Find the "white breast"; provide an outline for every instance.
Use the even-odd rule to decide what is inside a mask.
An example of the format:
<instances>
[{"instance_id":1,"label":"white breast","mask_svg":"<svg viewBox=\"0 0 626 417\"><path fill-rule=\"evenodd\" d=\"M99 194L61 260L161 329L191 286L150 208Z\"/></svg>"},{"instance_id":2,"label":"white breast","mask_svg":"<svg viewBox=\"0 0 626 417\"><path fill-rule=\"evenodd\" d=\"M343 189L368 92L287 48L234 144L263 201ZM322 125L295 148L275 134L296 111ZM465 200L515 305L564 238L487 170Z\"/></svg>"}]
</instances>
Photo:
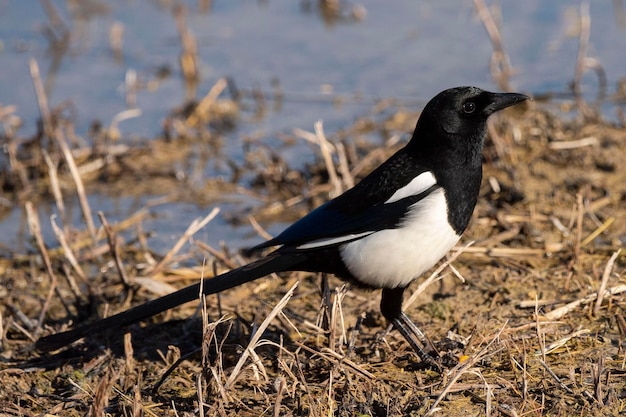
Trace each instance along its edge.
<instances>
[{"instance_id":1,"label":"white breast","mask_svg":"<svg viewBox=\"0 0 626 417\"><path fill-rule=\"evenodd\" d=\"M361 282L376 287L393 288L406 286L436 264L458 241L460 237L450 226L447 219L447 210L443 189L438 189L422 200L414 204L400 226L398 228L379 231L356 241L348 243L340 247L341 257L351 273Z\"/></svg>"}]
</instances>

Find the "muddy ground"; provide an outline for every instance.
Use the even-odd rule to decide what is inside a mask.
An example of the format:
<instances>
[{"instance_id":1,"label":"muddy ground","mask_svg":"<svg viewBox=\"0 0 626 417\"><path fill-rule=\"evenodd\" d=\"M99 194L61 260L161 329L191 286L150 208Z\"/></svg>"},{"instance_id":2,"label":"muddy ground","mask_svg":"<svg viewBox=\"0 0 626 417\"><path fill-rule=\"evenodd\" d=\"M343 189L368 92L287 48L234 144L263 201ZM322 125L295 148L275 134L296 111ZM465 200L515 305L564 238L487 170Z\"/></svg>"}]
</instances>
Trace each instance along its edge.
<instances>
[{"instance_id":1,"label":"muddy ground","mask_svg":"<svg viewBox=\"0 0 626 417\"><path fill-rule=\"evenodd\" d=\"M510 109L492 120L485 155L484 181L474 218L459 247L464 249L405 310L444 351L450 339L463 343L451 354L460 362L441 374L424 367L395 330L385 334L385 322L378 309L379 293L347 287L331 276L324 291L323 277L305 273L268 277L206 299L204 310L193 302L121 332L93 335L59 351L44 355L33 348L35 339L136 305L199 279L247 262L237 251L227 247L213 248L180 230L183 249L166 254L153 251L141 221L150 215L150 206L123 222L109 225L109 238L92 207L93 228L72 228L59 221L62 244L39 244L34 237L30 253L4 253L0 261L0 414L16 416L54 415L187 416L203 414L213 416L426 416L568 416L623 415L626 411L626 252L620 252L626 240L626 131L620 122L605 122L591 112L562 114L558 108L536 101L521 109ZM128 195L158 192L169 199L218 205L223 196L245 195L257 202L227 216L235 223L254 223L250 230L263 236L262 226L274 221L290 222L357 180L395 151L414 126L417 115L387 103L343 130L328 135L330 155L337 168L329 173L317 135L300 131L282 138L286 147L312 141L317 163L298 167L258 140L246 143L246 161L224 161L232 167L232 178L204 179L200 187L187 187L176 173L176 166L202 149L219 149L219 124L232 122L237 104L222 99L208 104L212 111L200 115L198 108L170 116L163 137L129 147L114 142L115 131L94 130L95 147L82 148L71 140L71 126L59 119L50 120L37 138L19 139L6 130L4 140L12 160L1 179L6 198L21 205L54 201L55 189L66 196L77 191L62 141L71 148L87 194L94 192ZM406 299L418 290L422 279L408 289ZM44 148L58 174L46 164Z\"/></svg>"}]
</instances>

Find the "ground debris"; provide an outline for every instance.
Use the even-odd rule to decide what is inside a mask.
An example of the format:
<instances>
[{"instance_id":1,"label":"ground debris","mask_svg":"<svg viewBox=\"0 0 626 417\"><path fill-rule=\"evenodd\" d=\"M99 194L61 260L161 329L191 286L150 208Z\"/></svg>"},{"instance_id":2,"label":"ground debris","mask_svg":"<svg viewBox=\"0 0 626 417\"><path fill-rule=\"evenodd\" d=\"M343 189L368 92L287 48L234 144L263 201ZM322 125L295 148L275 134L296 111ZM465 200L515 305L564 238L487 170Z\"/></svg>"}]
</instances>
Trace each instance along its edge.
<instances>
[{"instance_id":1,"label":"ground debris","mask_svg":"<svg viewBox=\"0 0 626 417\"><path fill-rule=\"evenodd\" d=\"M358 289L339 290L343 284L331 277L331 303L341 303L341 308L320 307L319 278L303 273L265 278L206 300L205 321L198 318L195 305L188 305L129 328L127 334L95 335L55 354L42 356L32 350L32 342L41 334L55 332L79 322L121 310L154 297L154 293L181 286L245 262L238 253L197 243L187 254L151 252L139 225L150 210L142 210L126 221L111 226L109 239L103 231L62 229L67 246L42 247L36 252L0 257L0 382L0 407L8 415L82 415L93 412L121 415L209 415L341 416L502 415L620 415L626 408L624 381L626 357L625 291L626 252L618 252L626 241L626 129L609 123L566 120L533 106L497 117L490 127L481 199L463 242L472 242L407 311L435 341L462 340L459 364L441 375L423 368L395 331L385 335L377 298ZM206 146L220 149L217 128L237 120L229 110L223 123L208 119L205 107L171 116L169 136L136 146L112 144L88 148L72 145L72 151L88 193L99 186L131 195L159 191L189 201L220 201L238 194L253 196L262 203L249 212L258 227L271 220L291 221L371 170L400 146L397 137L382 144L362 139L375 130L390 136L406 133L416 115L398 111L376 125L370 118L327 138L336 177L331 179L319 140L323 130L297 132L284 143L310 140L317 155L313 164L296 168L277 151L252 140L243 162L221 161L232 167L233 177L205 181L201 193L181 186L176 165ZM16 164L0 175L4 189L13 189L10 204L54 198L55 182L62 191L76 184L55 144L39 137L37 146L29 141L13 147ZM298 279L300 283L289 302L270 324L242 368L236 367L254 331ZM57 167L56 179L44 160L43 148ZM121 233L136 230L135 239L121 239ZM342 315L323 321L324 311ZM324 329L323 323L335 323L335 328Z\"/></svg>"}]
</instances>

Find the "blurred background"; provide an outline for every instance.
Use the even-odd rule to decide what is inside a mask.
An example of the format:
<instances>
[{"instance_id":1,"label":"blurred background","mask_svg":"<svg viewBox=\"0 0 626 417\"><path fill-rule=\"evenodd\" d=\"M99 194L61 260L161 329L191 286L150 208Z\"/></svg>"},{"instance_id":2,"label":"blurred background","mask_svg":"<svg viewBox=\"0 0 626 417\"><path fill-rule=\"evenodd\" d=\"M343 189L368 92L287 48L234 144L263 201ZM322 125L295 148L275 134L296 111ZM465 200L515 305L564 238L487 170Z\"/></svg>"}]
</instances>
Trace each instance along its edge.
<instances>
[{"instance_id":1,"label":"blurred background","mask_svg":"<svg viewBox=\"0 0 626 417\"><path fill-rule=\"evenodd\" d=\"M246 0L151 1L45 0L38 2L0 0L0 105L4 111L3 132L25 143L38 135L40 111L33 84L33 62L37 64L50 109L71 122L79 145L92 146L95 133L103 126L115 130L115 143L136 146L177 133L171 115L183 113L212 91L238 103L237 112L221 126L212 126L212 142L199 144L197 157L180 162L174 171L182 187L201 187L207 178L233 180L233 167L225 160L243 161L246 145L252 142L275 149L292 165L307 165L315 156L300 140L295 146L287 140L295 128L312 131L315 122L322 119L325 132L330 136L361 118L402 108L417 111L440 90L459 85L473 85L492 90L514 90L546 99L566 116L577 117L578 113L561 104L572 100L576 91L585 101L596 103L605 119L618 120L623 114L626 67L626 22L623 0L583 3L573 0L550 2L535 0L513 2L396 0L392 2L369 0L342 1ZM207 214L213 205L220 205L223 213L238 213L255 203L254 198L236 192L219 202L171 199L154 207L144 226L156 232L151 242L156 250L170 247L193 218ZM120 221L168 191L148 186L141 192L127 194L100 188L89 189L88 198L94 210L102 210L111 222ZM30 246L23 205L4 194L0 214L0 251L26 251ZM249 227L236 227L232 217L222 215L196 237L214 244L224 240L232 247L246 246L254 236ZM51 238L48 217L56 212L53 199L37 203L46 239ZM65 193L71 223L83 222L72 193ZM10 169L6 148L0 160L1 170ZM284 224L267 225L276 234ZM234 180L243 184L252 179L244 177ZM381 143L386 138L370 137Z\"/></svg>"}]
</instances>

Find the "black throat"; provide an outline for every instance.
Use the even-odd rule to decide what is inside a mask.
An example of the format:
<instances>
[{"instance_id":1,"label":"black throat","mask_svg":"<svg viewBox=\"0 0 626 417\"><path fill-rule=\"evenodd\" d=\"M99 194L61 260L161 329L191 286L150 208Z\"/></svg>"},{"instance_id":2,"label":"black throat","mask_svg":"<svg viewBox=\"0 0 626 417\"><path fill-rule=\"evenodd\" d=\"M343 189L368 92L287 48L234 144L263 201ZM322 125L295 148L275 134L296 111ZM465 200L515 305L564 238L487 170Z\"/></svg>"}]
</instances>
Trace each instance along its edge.
<instances>
[{"instance_id":1,"label":"black throat","mask_svg":"<svg viewBox=\"0 0 626 417\"><path fill-rule=\"evenodd\" d=\"M446 199L448 212L447 213L449 223L459 236L464 232L468 225L477 202L482 178L482 165L477 166L468 166L445 169L435 174L438 182L443 187Z\"/></svg>"},{"instance_id":2,"label":"black throat","mask_svg":"<svg viewBox=\"0 0 626 417\"><path fill-rule=\"evenodd\" d=\"M424 126L420 132L421 142L408 144L407 151L417 159L419 164L428 168L435 176L438 184L443 188L446 198L448 213L448 221L457 234L462 234L467 227L478 199L482 177L482 151L486 130L486 123L482 126L478 126L473 135L463 137L447 134L439 130L434 134L431 126ZM423 131L429 132L422 136Z\"/></svg>"}]
</instances>

